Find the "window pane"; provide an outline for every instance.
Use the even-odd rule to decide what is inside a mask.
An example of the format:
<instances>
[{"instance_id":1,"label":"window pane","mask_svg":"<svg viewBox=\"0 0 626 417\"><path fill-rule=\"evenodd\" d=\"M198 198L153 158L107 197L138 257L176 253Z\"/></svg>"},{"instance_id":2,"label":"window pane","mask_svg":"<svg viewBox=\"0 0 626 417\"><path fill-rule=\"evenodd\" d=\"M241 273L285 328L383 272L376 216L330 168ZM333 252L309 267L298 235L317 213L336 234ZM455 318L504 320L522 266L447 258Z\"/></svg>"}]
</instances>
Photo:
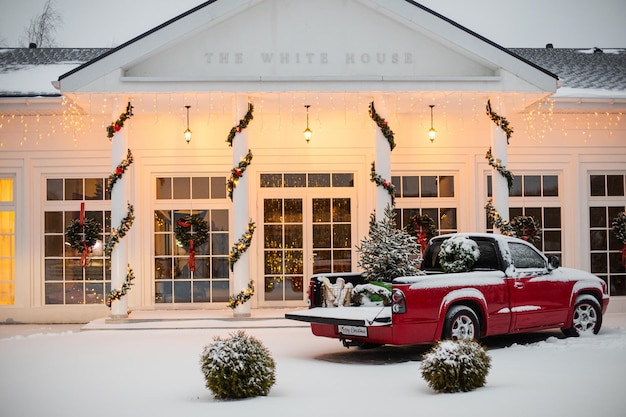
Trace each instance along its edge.
<instances>
[{"instance_id":1,"label":"window pane","mask_svg":"<svg viewBox=\"0 0 626 417\"><path fill-rule=\"evenodd\" d=\"M397 176L392 176L391 181L394 186L395 190L395 197L400 197L401 195L401 177Z\"/></svg>"},{"instance_id":2,"label":"window pane","mask_svg":"<svg viewBox=\"0 0 626 417\"><path fill-rule=\"evenodd\" d=\"M285 187L306 187L306 174L286 174L284 175Z\"/></svg>"},{"instance_id":3,"label":"window pane","mask_svg":"<svg viewBox=\"0 0 626 417\"><path fill-rule=\"evenodd\" d=\"M441 220L440 218L441 229L446 230L457 230L456 208L442 208L441 211Z\"/></svg>"},{"instance_id":4,"label":"window pane","mask_svg":"<svg viewBox=\"0 0 626 417\"><path fill-rule=\"evenodd\" d=\"M47 201L54 201L63 200L63 179L47 179Z\"/></svg>"},{"instance_id":5,"label":"window pane","mask_svg":"<svg viewBox=\"0 0 626 417\"><path fill-rule=\"evenodd\" d=\"M83 182L82 178L78 179L65 179L65 200L83 200Z\"/></svg>"},{"instance_id":6,"label":"window pane","mask_svg":"<svg viewBox=\"0 0 626 417\"><path fill-rule=\"evenodd\" d=\"M209 199L209 177L192 177L192 199Z\"/></svg>"},{"instance_id":7,"label":"window pane","mask_svg":"<svg viewBox=\"0 0 626 417\"><path fill-rule=\"evenodd\" d=\"M543 179L543 195L546 196L558 196L558 176L544 176Z\"/></svg>"},{"instance_id":8,"label":"window pane","mask_svg":"<svg viewBox=\"0 0 626 417\"><path fill-rule=\"evenodd\" d=\"M522 176L514 176L513 180L513 184L509 192L509 196L522 196Z\"/></svg>"},{"instance_id":9,"label":"window pane","mask_svg":"<svg viewBox=\"0 0 626 417\"><path fill-rule=\"evenodd\" d=\"M433 176L421 176L421 197L437 197L437 177Z\"/></svg>"},{"instance_id":10,"label":"window pane","mask_svg":"<svg viewBox=\"0 0 626 417\"><path fill-rule=\"evenodd\" d=\"M313 248L331 248L331 224L313 224Z\"/></svg>"},{"instance_id":11,"label":"window pane","mask_svg":"<svg viewBox=\"0 0 626 417\"><path fill-rule=\"evenodd\" d=\"M171 230L171 212L168 210L156 210L154 217L154 226L155 232L167 232Z\"/></svg>"},{"instance_id":12,"label":"window pane","mask_svg":"<svg viewBox=\"0 0 626 417\"><path fill-rule=\"evenodd\" d=\"M552 252L557 251L561 251L561 231L544 231L544 237L543 241L544 245L544 251L548 251Z\"/></svg>"},{"instance_id":13,"label":"window pane","mask_svg":"<svg viewBox=\"0 0 626 417\"><path fill-rule=\"evenodd\" d=\"M260 186L264 188L271 188L282 187L282 174L261 174L260 177Z\"/></svg>"},{"instance_id":14,"label":"window pane","mask_svg":"<svg viewBox=\"0 0 626 417\"><path fill-rule=\"evenodd\" d=\"M560 208L546 207L544 210L544 215L543 228L561 228L561 212Z\"/></svg>"},{"instance_id":15,"label":"window pane","mask_svg":"<svg viewBox=\"0 0 626 417\"><path fill-rule=\"evenodd\" d=\"M440 197L454 197L454 176L439 176L439 187Z\"/></svg>"},{"instance_id":16,"label":"window pane","mask_svg":"<svg viewBox=\"0 0 626 417\"><path fill-rule=\"evenodd\" d=\"M353 174L343 173L344 174L341 173L337 174L333 174L332 177L332 186L335 187L353 187L354 185L354 181Z\"/></svg>"},{"instance_id":17,"label":"window pane","mask_svg":"<svg viewBox=\"0 0 626 417\"><path fill-rule=\"evenodd\" d=\"M322 222L330 222L331 218L331 199L313 199L313 223Z\"/></svg>"},{"instance_id":18,"label":"window pane","mask_svg":"<svg viewBox=\"0 0 626 417\"><path fill-rule=\"evenodd\" d=\"M156 193L157 199L172 199L172 193L171 189L172 185L171 178L156 178Z\"/></svg>"},{"instance_id":19,"label":"window pane","mask_svg":"<svg viewBox=\"0 0 626 417\"><path fill-rule=\"evenodd\" d=\"M264 199L264 223L282 223L282 199Z\"/></svg>"},{"instance_id":20,"label":"window pane","mask_svg":"<svg viewBox=\"0 0 626 417\"><path fill-rule=\"evenodd\" d=\"M402 197L419 197L419 176L402 176Z\"/></svg>"},{"instance_id":21,"label":"window pane","mask_svg":"<svg viewBox=\"0 0 626 417\"><path fill-rule=\"evenodd\" d=\"M0 178L0 202L13 202L13 179L9 178Z\"/></svg>"},{"instance_id":22,"label":"window pane","mask_svg":"<svg viewBox=\"0 0 626 417\"><path fill-rule=\"evenodd\" d=\"M590 225L592 227L607 227L606 214L606 207L590 207L589 211Z\"/></svg>"},{"instance_id":23,"label":"window pane","mask_svg":"<svg viewBox=\"0 0 626 417\"><path fill-rule=\"evenodd\" d=\"M229 229L228 210L224 209L216 209L211 211L211 216L210 231L228 231Z\"/></svg>"},{"instance_id":24,"label":"window pane","mask_svg":"<svg viewBox=\"0 0 626 417\"><path fill-rule=\"evenodd\" d=\"M524 196L541 196L541 176L534 176L528 175L524 177Z\"/></svg>"},{"instance_id":25,"label":"window pane","mask_svg":"<svg viewBox=\"0 0 626 417\"><path fill-rule=\"evenodd\" d=\"M303 248L303 229L302 225L285 225L284 229L285 233L285 248Z\"/></svg>"},{"instance_id":26,"label":"window pane","mask_svg":"<svg viewBox=\"0 0 626 417\"><path fill-rule=\"evenodd\" d=\"M350 199L333 199L333 222L351 222L351 214Z\"/></svg>"},{"instance_id":27,"label":"window pane","mask_svg":"<svg viewBox=\"0 0 626 417\"><path fill-rule=\"evenodd\" d=\"M607 273L607 253L591 253L591 273L595 274L600 273Z\"/></svg>"},{"instance_id":28,"label":"window pane","mask_svg":"<svg viewBox=\"0 0 626 417\"><path fill-rule=\"evenodd\" d=\"M191 194L190 193L190 180L189 176L184 178L173 178L173 199L190 199Z\"/></svg>"},{"instance_id":29,"label":"window pane","mask_svg":"<svg viewBox=\"0 0 626 417\"><path fill-rule=\"evenodd\" d=\"M607 175L607 196L624 196L624 175Z\"/></svg>"},{"instance_id":30,"label":"window pane","mask_svg":"<svg viewBox=\"0 0 626 417\"><path fill-rule=\"evenodd\" d=\"M103 200L104 190L103 185L103 178L85 178L85 200Z\"/></svg>"},{"instance_id":31,"label":"window pane","mask_svg":"<svg viewBox=\"0 0 626 417\"><path fill-rule=\"evenodd\" d=\"M330 187L330 174L308 174L308 186L311 187Z\"/></svg>"},{"instance_id":32,"label":"window pane","mask_svg":"<svg viewBox=\"0 0 626 417\"><path fill-rule=\"evenodd\" d=\"M212 286L212 298L213 302L223 302L228 301L230 295L229 282L227 281L213 281Z\"/></svg>"},{"instance_id":33,"label":"window pane","mask_svg":"<svg viewBox=\"0 0 626 417\"><path fill-rule=\"evenodd\" d=\"M211 177L210 181L211 183L211 199L225 199L227 196L226 177Z\"/></svg>"},{"instance_id":34,"label":"window pane","mask_svg":"<svg viewBox=\"0 0 626 417\"><path fill-rule=\"evenodd\" d=\"M605 175L590 175L591 196L606 196L605 185Z\"/></svg>"},{"instance_id":35,"label":"window pane","mask_svg":"<svg viewBox=\"0 0 626 417\"><path fill-rule=\"evenodd\" d=\"M295 222L302 223L302 199L284 199L284 222Z\"/></svg>"},{"instance_id":36,"label":"window pane","mask_svg":"<svg viewBox=\"0 0 626 417\"><path fill-rule=\"evenodd\" d=\"M64 231L63 216L63 212L46 212L44 215L45 220L44 231L46 233L63 233Z\"/></svg>"},{"instance_id":37,"label":"window pane","mask_svg":"<svg viewBox=\"0 0 626 417\"><path fill-rule=\"evenodd\" d=\"M488 197L492 197L492 177L493 176L489 175L487 177L487 195ZM511 195L511 192L509 192L509 195Z\"/></svg>"},{"instance_id":38,"label":"window pane","mask_svg":"<svg viewBox=\"0 0 626 417\"><path fill-rule=\"evenodd\" d=\"M339 224L333 226L333 248L351 248L351 224Z\"/></svg>"},{"instance_id":39,"label":"window pane","mask_svg":"<svg viewBox=\"0 0 626 417\"><path fill-rule=\"evenodd\" d=\"M607 246L607 235L606 230L591 230L590 233L590 250L606 250Z\"/></svg>"}]
</instances>

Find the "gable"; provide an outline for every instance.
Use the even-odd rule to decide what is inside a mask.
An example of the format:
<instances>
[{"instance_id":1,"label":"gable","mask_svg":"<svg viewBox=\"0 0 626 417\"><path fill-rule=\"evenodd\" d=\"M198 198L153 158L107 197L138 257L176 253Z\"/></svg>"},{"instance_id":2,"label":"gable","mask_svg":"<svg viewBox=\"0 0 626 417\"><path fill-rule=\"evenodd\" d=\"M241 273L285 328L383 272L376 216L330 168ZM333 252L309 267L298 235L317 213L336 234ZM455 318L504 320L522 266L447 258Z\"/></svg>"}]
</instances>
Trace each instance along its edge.
<instances>
[{"instance_id":1,"label":"gable","mask_svg":"<svg viewBox=\"0 0 626 417\"><path fill-rule=\"evenodd\" d=\"M209 2L117 48L112 53L60 78L62 91L212 91L228 89L235 91L255 91L312 89L310 82L326 82L325 88L329 90L395 90L418 89L463 90L555 91L556 77L419 5L412 2L400 0L319 0L313 1L293 0L220 0Z\"/></svg>"}]
</instances>

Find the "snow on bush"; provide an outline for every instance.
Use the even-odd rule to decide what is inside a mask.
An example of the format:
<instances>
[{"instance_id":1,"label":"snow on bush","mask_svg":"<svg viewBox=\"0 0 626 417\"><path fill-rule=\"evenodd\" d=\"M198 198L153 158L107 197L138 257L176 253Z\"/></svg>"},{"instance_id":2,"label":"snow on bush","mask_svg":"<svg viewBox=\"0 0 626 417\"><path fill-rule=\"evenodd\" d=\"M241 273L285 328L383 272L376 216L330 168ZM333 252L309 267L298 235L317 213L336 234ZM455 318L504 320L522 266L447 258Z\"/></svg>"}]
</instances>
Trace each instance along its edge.
<instances>
[{"instance_id":1,"label":"snow on bush","mask_svg":"<svg viewBox=\"0 0 626 417\"><path fill-rule=\"evenodd\" d=\"M456 341L446 340L438 342L430 351L425 354L421 363L421 370L422 376L427 382L429 386L438 392L449 393L462 391L467 392L485 385L487 375L491 366L491 360L483 346L474 340L465 339Z\"/></svg>"},{"instance_id":2,"label":"snow on bush","mask_svg":"<svg viewBox=\"0 0 626 417\"><path fill-rule=\"evenodd\" d=\"M374 281L367 284L360 284L354 287L352 291L351 302L354 305L379 305L381 304L387 306L391 305L391 297L392 293L391 288L391 284Z\"/></svg>"},{"instance_id":3,"label":"snow on bush","mask_svg":"<svg viewBox=\"0 0 626 417\"><path fill-rule=\"evenodd\" d=\"M204 375L207 388L211 390L217 399L234 399L261 396L266 396L275 382L275 363L268 349L258 340L251 336L246 335L244 331L238 331L230 334L229 338L223 339L218 336L214 337L214 342L204 347L201 357L201 369Z\"/></svg>"},{"instance_id":4,"label":"snow on bush","mask_svg":"<svg viewBox=\"0 0 626 417\"><path fill-rule=\"evenodd\" d=\"M479 259L480 253L477 243L466 236L453 236L443 242L440 247L439 258L440 263L444 272L448 273L465 272L470 271L475 262Z\"/></svg>"}]
</instances>

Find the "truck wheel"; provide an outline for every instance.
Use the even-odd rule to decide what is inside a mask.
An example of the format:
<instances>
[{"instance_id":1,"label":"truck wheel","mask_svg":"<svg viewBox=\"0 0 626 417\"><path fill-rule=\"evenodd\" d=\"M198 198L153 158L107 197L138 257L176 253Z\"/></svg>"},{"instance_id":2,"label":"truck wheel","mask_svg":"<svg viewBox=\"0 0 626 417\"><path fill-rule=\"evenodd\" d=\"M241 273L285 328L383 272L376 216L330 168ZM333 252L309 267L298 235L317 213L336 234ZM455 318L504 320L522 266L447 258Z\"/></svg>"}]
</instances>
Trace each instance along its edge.
<instances>
[{"instance_id":1,"label":"truck wheel","mask_svg":"<svg viewBox=\"0 0 626 417\"><path fill-rule=\"evenodd\" d=\"M461 305L459 306L454 306L447 312L443 330L442 339L460 340L461 339L469 339L480 340L480 322L475 312L471 308Z\"/></svg>"},{"instance_id":2,"label":"truck wheel","mask_svg":"<svg viewBox=\"0 0 626 417\"><path fill-rule=\"evenodd\" d=\"M571 327L562 329L562 332L569 337L577 337L581 335L588 335L597 334L601 328L602 320L602 312L601 307L596 298L590 295L582 295L577 298L574 306Z\"/></svg>"}]
</instances>

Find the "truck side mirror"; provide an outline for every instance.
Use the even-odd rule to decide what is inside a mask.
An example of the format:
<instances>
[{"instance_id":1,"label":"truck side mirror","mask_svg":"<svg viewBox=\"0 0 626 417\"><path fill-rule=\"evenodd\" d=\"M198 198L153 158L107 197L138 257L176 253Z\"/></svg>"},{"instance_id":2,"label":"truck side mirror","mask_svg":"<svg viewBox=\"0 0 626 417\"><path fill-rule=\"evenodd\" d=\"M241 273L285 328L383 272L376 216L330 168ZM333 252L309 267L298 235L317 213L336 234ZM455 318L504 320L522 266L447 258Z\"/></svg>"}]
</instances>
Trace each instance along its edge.
<instances>
[{"instance_id":1,"label":"truck side mirror","mask_svg":"<svg viewBox=\"0 0 626 417\"><path fill-rule=\"evenodd\" d=\"M548 270L551 271L560 267L560 261L559 257L555 256L549 256L548 259Z\"/></svg>"}]
</instances>

